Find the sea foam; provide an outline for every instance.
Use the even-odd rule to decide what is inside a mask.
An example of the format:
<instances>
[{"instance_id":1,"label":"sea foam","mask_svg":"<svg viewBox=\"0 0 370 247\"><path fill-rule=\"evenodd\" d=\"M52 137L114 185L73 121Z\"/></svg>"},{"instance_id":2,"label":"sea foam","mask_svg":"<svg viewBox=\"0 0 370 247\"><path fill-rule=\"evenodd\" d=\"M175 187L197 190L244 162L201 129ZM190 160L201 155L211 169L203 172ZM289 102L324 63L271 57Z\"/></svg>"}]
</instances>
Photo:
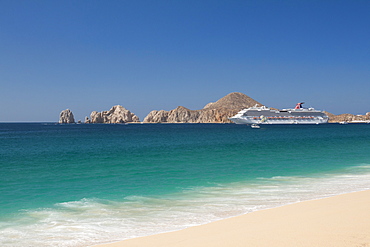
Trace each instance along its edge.
<instances>
[{"instance_id":1,"label":"sea foam","mask_svg":"<svg viewBox=\"0 0 370 247\"><path fill-rule=\"evenodd\" d=\"M37 210L24 210L0 226L0 246L50 246L77 247L117 241L136 237L177 230L259 210L271 208L302 201L327 197L339 194L370 189L370 165L362 164L355 167L348 168L340 172L313 177L289 176L278 176L267 178L261 177L255 181L220 184L210 187L193 187L177 193L151 197L139 196L128 196L119 201L103 200L95 198L87 198L77 201L65 202L56 204L51 208L41 208Z\"/></svg>"}]
</instances>

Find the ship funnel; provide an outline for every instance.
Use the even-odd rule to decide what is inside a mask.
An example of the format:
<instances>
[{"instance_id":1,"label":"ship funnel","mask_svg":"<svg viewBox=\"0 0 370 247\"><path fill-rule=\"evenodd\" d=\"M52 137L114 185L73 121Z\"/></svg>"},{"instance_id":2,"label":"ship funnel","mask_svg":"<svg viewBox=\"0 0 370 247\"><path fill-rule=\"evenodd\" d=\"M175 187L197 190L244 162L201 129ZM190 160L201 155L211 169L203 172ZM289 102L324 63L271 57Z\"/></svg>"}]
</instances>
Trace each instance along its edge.
<instances>
[{"instance_id":1,"label":"ship funnel","mask_svg":"<svg viewBox=\"0 0 370 247\"><path fill-rule=\"evenodd\" d=\"M297 103L294 109L299 109L303 108L302 105L303 104L305 103L303 102L299 102L301 103Z\"/></svg>"}]
</instances>

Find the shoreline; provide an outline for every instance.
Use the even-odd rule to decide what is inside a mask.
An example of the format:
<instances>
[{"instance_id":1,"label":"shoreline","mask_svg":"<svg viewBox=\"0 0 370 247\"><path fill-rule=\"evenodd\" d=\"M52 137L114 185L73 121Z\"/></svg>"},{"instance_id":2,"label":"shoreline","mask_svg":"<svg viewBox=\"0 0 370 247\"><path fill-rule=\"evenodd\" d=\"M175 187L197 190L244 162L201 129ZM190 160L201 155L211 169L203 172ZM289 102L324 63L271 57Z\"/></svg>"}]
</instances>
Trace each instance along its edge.
<instances>
[{"instance_id":1,"label":"shoreline","mask_svg":"<svg viewBox=\"0 0 370 247\"><path fill-rule=\"evenodd\" d=\"M210 247L243 246L272 246L276 247L319 246L347 247L352 246L370 246L370 190L348 193L325 198L306 201L286 205L275 208L262 210L198 226L191 227L181 230L125 240L113 243L94 245L94 247L130 247L139 246L184 247L205 246Z\"/></svg>"}]
</instances>

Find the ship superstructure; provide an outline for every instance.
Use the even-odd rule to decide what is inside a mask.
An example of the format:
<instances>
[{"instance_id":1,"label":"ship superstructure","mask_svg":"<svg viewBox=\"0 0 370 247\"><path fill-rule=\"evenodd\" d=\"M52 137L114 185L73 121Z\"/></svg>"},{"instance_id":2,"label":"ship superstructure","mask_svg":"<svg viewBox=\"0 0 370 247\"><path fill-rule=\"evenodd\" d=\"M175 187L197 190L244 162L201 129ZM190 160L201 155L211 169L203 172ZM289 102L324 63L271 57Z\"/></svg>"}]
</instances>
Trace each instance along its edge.
<instances>
[{"instance_id":1,"label":"ship superstructure","mask_svg":"<svg viewBox=\"0 0 370 247\"><path fill-rule=\"evenodd\" d=\"M298 103L294 109L288 109L276 110L268 108L269 107L254 105L256 106L244 109L239 112L234 116L228 119L237 124L323 124L327 123L329 119L327 115L323 112L312 108L303 108L302 106L304 102L300 102L302 103Z\"/></svg>"}]
</instances>

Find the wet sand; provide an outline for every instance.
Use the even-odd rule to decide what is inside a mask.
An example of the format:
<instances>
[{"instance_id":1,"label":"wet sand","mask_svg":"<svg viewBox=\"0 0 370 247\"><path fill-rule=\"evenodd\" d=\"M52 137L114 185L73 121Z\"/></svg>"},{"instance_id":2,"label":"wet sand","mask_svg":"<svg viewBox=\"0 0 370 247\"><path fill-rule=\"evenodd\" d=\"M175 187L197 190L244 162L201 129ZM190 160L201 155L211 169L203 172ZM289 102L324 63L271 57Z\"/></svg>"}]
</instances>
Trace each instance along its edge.
<instances>
[{"instance_id":1,"label":"wet sand","mask_svg":"<svg viewBox=\"0 0 370 247\"><path fill-rule=\"evenodd\" d=\"M248 246L257 247L311 247L315 246L336 247L370 247L370 190L357 192L321 199L297 203L276 208L258 211L240 216L227 219L200 226L192 227L183 230L127 240L111 244L99 245L99 247L218 247L244 247Z\"/></svg>"}]
</instances>

